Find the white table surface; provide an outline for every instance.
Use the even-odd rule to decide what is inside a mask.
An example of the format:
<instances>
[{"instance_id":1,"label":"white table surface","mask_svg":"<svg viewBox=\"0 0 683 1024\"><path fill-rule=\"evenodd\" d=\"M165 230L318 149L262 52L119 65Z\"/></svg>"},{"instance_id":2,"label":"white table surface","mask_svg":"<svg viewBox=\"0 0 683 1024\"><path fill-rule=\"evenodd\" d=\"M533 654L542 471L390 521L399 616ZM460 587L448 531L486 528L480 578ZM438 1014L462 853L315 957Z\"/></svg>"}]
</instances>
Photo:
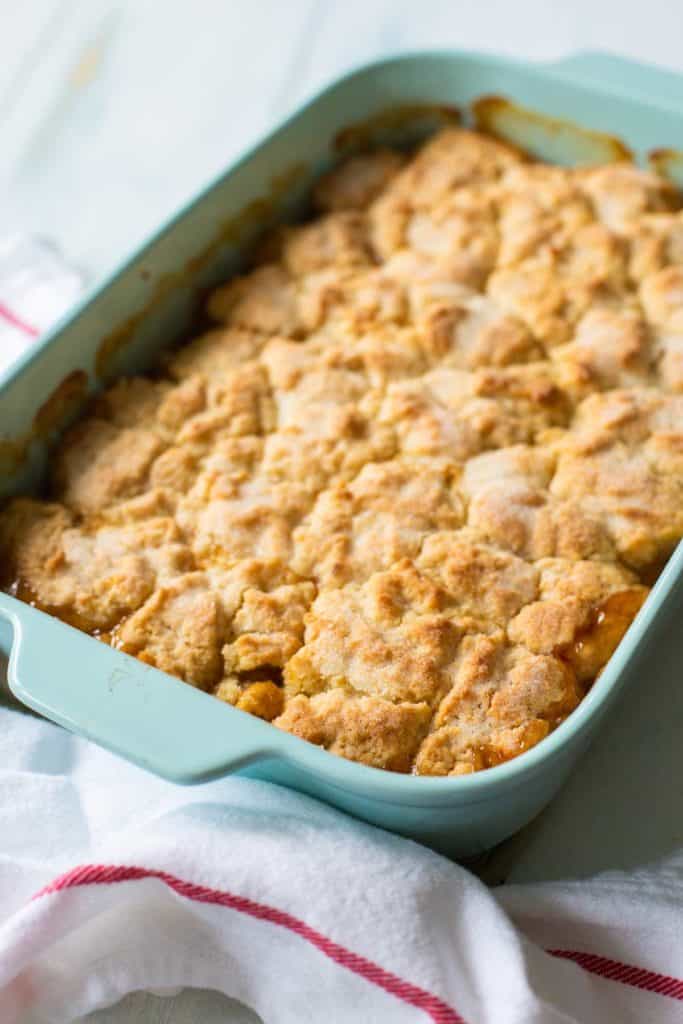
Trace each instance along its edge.
<instances>
[{"instance_id":1,"label":"white table surface","mask_svg":"<svg viewBox=\"0 0 683 1024\"><path fill-rule=\"evenodd\" d=\"M349 66L389 52L420 47L460 47L496 51L540 60L556 58L578 49L609 50L683 71L683 4L665 0L629 5L613 0L526 0L471 3L455 0L344 0L343 4L315 0L35 0L0 0L0 233L17 228L50 236L93 281L108 271L157 224L229 162L231 158L314 89ZM683 688L677 684L680 667L668 647L631 692L557 801L525 832L492 857L487 877L520 881L589 874L608 867L625 867L660 856L683 841L683 797L679 724L683 719ZM91 1024L219 1024L254 1024L255 1015L213 993L187 991L172 999L139 994L89 1017Z\"/></svg>"}]
</instances>

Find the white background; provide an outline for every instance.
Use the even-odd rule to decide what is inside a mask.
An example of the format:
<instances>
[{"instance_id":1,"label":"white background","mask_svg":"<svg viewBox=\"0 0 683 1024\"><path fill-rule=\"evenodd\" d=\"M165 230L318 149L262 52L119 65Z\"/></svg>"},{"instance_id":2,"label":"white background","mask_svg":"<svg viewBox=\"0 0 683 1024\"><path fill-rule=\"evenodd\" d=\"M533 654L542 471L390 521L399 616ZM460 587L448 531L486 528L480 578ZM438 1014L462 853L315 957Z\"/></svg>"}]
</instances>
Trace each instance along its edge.
<instances>
[{"instance_id":1,"label":"white background","mask_svg":"<svg viewBox=\"0 0 683 1024\"><path fill-rule=\"evenodd\" d=\"M650 0L646 3L543 0L473 0L151 0L0 0L0 235L16 227L47 235L93 280L110 269L156 225L228 163L231 158L320 85L353 64L398 50L432 47L474 48L546 61L580 49L606 50L683 70L683 4L675 0ZM679 670L665 650L638 692L631 694L559 800L525 834L494 857L492 870L521 881L633 865L683 843L680 820L681 783L678 724L683 718L683 687L675 686ZM179 1024L254 1021L253 1016L213 994L187 992L172 1000L140 995L90 1018L93 1024Z\"/></svg>"},{"instance_id":2,"label":"white background","mask_svg":"<svg viewBox=\"0 0 683 1024\"><path fill-rule=\"evenodd\" d=\"M606 49L683 68L683 5L677 0L650 0L641 4L592 0L468 0L132 0L0 0L0 226L31 228L55 238L71 258L95 275L104 272L246 145L314 89L349 66L387 52L420 47L466 47L547 60L577 49Z\"/></svg>"}]
</instances>

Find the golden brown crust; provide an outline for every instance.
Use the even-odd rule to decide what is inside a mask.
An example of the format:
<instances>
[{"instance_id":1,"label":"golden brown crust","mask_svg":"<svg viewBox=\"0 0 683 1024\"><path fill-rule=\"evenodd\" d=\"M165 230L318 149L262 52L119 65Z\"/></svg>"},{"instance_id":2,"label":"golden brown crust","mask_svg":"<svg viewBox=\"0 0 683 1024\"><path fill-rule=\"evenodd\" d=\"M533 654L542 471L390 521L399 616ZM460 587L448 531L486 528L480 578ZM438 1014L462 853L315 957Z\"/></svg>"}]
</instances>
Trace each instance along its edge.
<instances>
[{"instance_id":1,"label":"golden brown crust","mask_svg":"<svg viewBox=\"0 0 683 1024\"><path fill-rule=\"evenodd\" d=\"M267 589L262 582L260 588L250 587L243 592L240 605L231 620L230 641L223 649L224 668L227 675L248 672L267 666L273 668L282 668L302 644L304 632L304 617L314 599L316 590L312 582L306 581L283 584Z\"/></svg>"},{"instance_id":2,"label":"golden brown crust","mask_svg":"<svg viewBox=\"0 0 683 1024\"><path fill-rule=\"evenodd\" d=\"M498 253L499 238L491 196L475 188L466 193L459 193L435 206L403 211L401 207L391 212L393 219L387 222L381 218L377 222L373 239L375 247L384 259L405 248L414 254L421 262L438 270L452 280L474 288L481 288L495 265Z\"/></svg>"},{"instance_id":3,"label":"golden brown crust","mask_svg":"<svg viewBox=\"0 0 683 1024\"><path fill-rule=\"evenodd\" d=\"M475 293L449 294L448 289L425 285L412 290L416 321L421 330L423 344L430 359L443 365L468 370L489 366L495 367L536 361L544 355L541 347L523 322L500 309L492 299Z\"/></svg>"},{"instance_id":4,"label":"golden brown crust","mask_svg":"<svg viewBox=\"0 0 683 1024\"><path fill-rule=\"evenodd\" d=\"M540 575L539 600L527 605L509 623L508 632L511 639L537 653L561 654L574 669L579 680L586 682L592 680L606 663L645 598L647 591L629 571L615 564L559 559L543 559L538 564Z\"/></svg>"},{"instance_id":5,"label":"golden brown crust","mask_svg":"<svg viewBox=\"0 0 683 1024\"><path fill-rule=\"evenodd\" d=\"M281 252L282 263L292 276L301 277L331 267L349 269L366 266L371 263L371 257L365 219L361 214L350 211L340 211L322 216L307 225L285 229Z\"/></svg>"},{"instance_id":6,"label":"golden brown crust","mask_svg":"<svg viewBox=\"0 0 683 1024\"><path fill-rule=\"evenodd\" d=\"M293 337L301 336L305 328L300 292L295 283L283 267L277 264L265 264L245 276L236 278L214 291L208 300L207 311L211 318L232 327L267 335L280 334Z\"/></svg>"},{"instance_id":7,"label":"golden brown crust","mask_svg":"<svg viewBox=\"0 0 683 1024\"><path fill-rule=\"evenodd\" d=\"M394 177L382 194L382 199L403 201L411 208L432 208L444 199L456 196L466 187L491 184L499 180L506 170L522 161L520 155L505 144L479 133L458 128L446 128L439 132L424 144L418 153L399 174Z\"/></svg>"},{"instance_id":8,"label":"golden brown crust","mask_svg":"<svg viewBox=\"0 0 683 1024\"><path fill-rule=\"evenodd\" d=\"M339 689L309 697L298 695L287 701L284 713L274 721L274 725L334 753L374 767L403 772L409 771L421 740L428 728L431 714L428 704L401 702L395 703L369 696L350 696Z\"/></svg>"},{"instance_id":9,"label":"golden brown crust","mask_svg":"<svg viewBox=\"0 0 683 1024\"><path fill-rule=\"evenodd\" d=\"M127 653L133 654L145 662L202 689L207 689L219 680L221 671L220 643L225 630L224 618L219 598L209 589L206 577L200 573L191 573L157 589L142 607L123 623L116 635L116 646Z\"/></svg>"},{"instance_id":10,"label":"golden brown crust","mask_svg":"<svg viewBox=\"0 0 683 1024\"><path fill-rule=\"evenodd\" d=\"M340 483L325 490L319 497L310 515L294 534L295 552L292 564L302 575L315 578L321 587L339 586L349 582L361 582L377 571L388 568L403 557L416 557L424 540L434 529L451 529L461 525L464 517L464 505L457 488L458 473L450 463L432 459L406 459L366 464L355 479L348 484Z\"/></svg>"},{"instance_id":11,"label":"golden brown crust","mask_svg":"<svg viewBox=\"0 0 683 1024\"><path fill-rule=\"evenodd\" d=\"M563 499L578 499L589 515L600 518L607 528L620 558L648 578L664 563L683 533L683 516L681 501L683 482L683 400L680 396L666 395L654 389L630 389L592 395L579 406L571 429L561 443L556 473L550 488L552 494Z\"/></svg>"},{"instance_id":12,"label":"golden brown crust","mask_svg":"<svg viewBox=\"0 0 683 1024\"><path fill-rule=\"evenodd\" d=\"M325 591L318 596L306 620L304 645L285 666L285 686L288 694L303 693L309 695L335 688L377 696L385 700L434 703L448 685L449 669L462 632L457 622L445 612L450 598L436 584L418 572L408 559L388 571L377 573L364 585L350 584L343 588Z\"/></svg>"},{"instance_id":13,"label":"golden brown crust","mask_svg":"<svg viewBox=\"0 0 683 1024\"><path fill-rule=\"evenodd\" d=\"M595 390L643 386L649 384L654 367L655 356L648 327L643 317L634 310L598 309L589 310L578 323L572 342L554 349L552 355L557 364L563 371L562 381L580 397Z\"/></svg>"},{"instance_id":14,"label":"golden brown crust","mask_svg":"<svg viewBox=\"0 0 683 1024\"><path fill-rule=\"evenodd\" d=\"M671 265L643 279L640 289L640 297L645 312L649 320L655 327L675 334L683 332L683 265Z\"/></svg>"},{"instance_id":15,"label":"golden brown crust","mask_svg":"<svg viewBox=\"0 0 683 1024\"><path fill-rule=\"evenodd\" d=\"M683 263L683 215L679 214L656 213L640 217L627 231L630 248L629 273L636 284L648 276L670 265Z\"/></svg>"},{"instance_id":16,"label":"golden brown crust","mask_svg":"<svg viewBox=\"0 0 683 1024\"><path fill-rule=\"evenodd\" d=\"M16 499L6 507L0 527L0 548L3 564L9 568L9 578L17 582L19 593L43 608L88 631L107 631L146 601L159 580L168 580L192 567L192 558L173 519L166 517L136 519L135 513L119 522L105 520L84 528L72 525L72 519L63 507L35 502L29 499Z\"/></svg>"},{"instance_id":17,"label":"golden brown crust","mask_svg":"<svg viewBox=\"0 0 683 1024\"><path fill-rule=\"evenodd\" d=\"M475 373L440 367L420 377L390 384L380 411L380 421L394 428L401 452L408 455L445 457L459 463L484 450L531 442L549 428L566 422L569 409L567 395L558 387L552 367L544 362L483 370Z\"/></svg>"},{"instance_id":18,"label":"golden brown crust","mask_svg":"<svg viewBox=\"0 0 683 1024\"><path fill-rule=\"evenodd\" d=\"M249 476L239 473L222 476L219 470L207 468L198 478L194 486L180 502L176 514L178 522L187 537L192 539L194 555L202 565L220 564L228 565L245 558L288 560L291 555L293 528L301 521L313 503L313 496L300 485L288 482L275 482L260 474Z\"/></svg>"},{"instance_id":19,"label":"golden brown crust","mask_svg":"<svg viewBox=\"0 0 683 1024\"><path fill-rule=\"evenodd\" d=\"M503 626L524 606L536 598L538 587L538 573L535 567L509 553L481 542L467 530L433 533L426 538L416 564L419 569L439 584L448 595L459 617L469 620L483 630L494 625Z\"/></svg>"},{"instance_id":20,"label":"golden brown crust","mask_svg":"<svg viewBox=\"0 0 683 1024\"><path fill-rule=\"evenodd\" d=\"M480 133L449 126L409 156L382 148L352 157L320 178L312 194L317 217L270 232L248 269L211 293L206 310L214 326L166 356L155 376L121 379L91 403L87 417L66 433L52 461L50 501L16 498L0 510L1 583L23 598L250 713L341 756L391 770L443 775L476 771L512 758L540 741L571 712L607 662L683 532L683 215L677 190L656 175L623 163L571 170L539 163Z\"/></svg>"},{"instance_id":21,"label":"golden brown crust","mask_svg":"<svg viewBox=\"0 0 683 1024\"><path fill-rule=\"evenodd\" d=\"M572 669L555 656L534 654L522 646L510 645L502 632L489 635L470 635L463 640L453 671L453 686L443 699L433 720L432 729L420 748L416 761L416 769L419 774L452 775L465 774L500 763L517 755L540 740L566 717L579 702L581 695Z\"/></svg>"},{"instance_id":22,"label":"golden brown crust","mask_svg":"<svg viewBox=\"0 0 683 1024\"><path fill-rule=\"evenodd\" d=\"M466 464L461 486L468 499L468 525L479 538L531 561L554 556L572 559L596 559L610 561L616 558L614 545L604 520L569 493L566 499L555 498L548 489L555 470L556 459L549 449L520 445L483 454L472 459Z\"/></svg>"},{"instance_id":23,"label":"golden brown crust","mask_svg":"<svg viewBox=\"0 0 683 1024\"><path fill-rule=\"evenodd\" d=\"M672 183L659 175L643 170L625 162L621 162L577 172L577 179L580 187L589 198L599 219L609 227L617 231L626 231L645 214L674 210L680 206L679 192Z\"/></svg>"},{"instance_id":24,"label":"golden brown crust","mask_svg":"<svg viewBox=\"0 0 683 1024\"><path fill-rule=\"evenodd\" d=\"M275 420L275 408L271 393L270 384L266 370L260 363L254 361L241 365L206 388L206 402L185 417L179 427L176 437L179 444L199 444L210 445L225 437L240 435L258 435L274 428Z\"/></svg>"},{"instance_id":25,"label":"golden brown crust","mask_svg":"<svg viewBox=\"0 0 683 1024\"><path fill-rule=\"evenodd\" d=\"M322 211L364 209L388 184L404 164L404 157L397 152L387 148L379 148L374 151L357 155L348 159L321 177L313 188L313 202Z\"/></svg>"},{"instance_id":26,"label":"golden brown crust","mask_svg":"<svg viewBox=\"0 0 683 1024\"><path fill-rule=\"evenodd\" d=\"M487 289L489 295L504 309L522 319L546 350L550 350L557 345L570 341L579 319L592 307L629 303L624 293L627 281L627 246L621 239L599 224L590 223L576 231L563 247L543 246L534 250L532 255L511 264L500 265L489 278Z\"/></svg>"},{"instance_id":27,"label":"golden brown crust","mask_svg":"<svg viewBox=\"0 0 683 1024\"><path fill-rule=\"evenodd\" d=\"M215 328L190 341L172 354L167 362L168 373L174 380L182 381L189 377L200 377L206 382L216 382L226 378L231 378L236 368L243 363L250 362L258 356L268 338L267 335L237 328Z\"/></svg>"},{"instance_id":28,"label":"golden brown crust","mask_svg":"<svg viewBox=\"0 0 683 1024\"><path fill-rule=\"evenodd\" d=\"M589 201L581 193L572 177L563 169L541 164L517 164L509 168L501 179L499 193L499 208L500 249L498 263L503 266L516 264L544 249L559 250L568 245L575 233L593 220Z\"/></svg>"},{"instance_id":29,"label":"golden brown crust","mask_svg":"<svg viewBox=\"0 0 683 1024\"><path fill-rule=\"evenodd\" d=\"M68 432L57 454L53 467L53 485L56 495L68 506L78 513L93 513L105 510L116 502L140 493L147 484L150 466L163 449L163 442L150 430L119 428L107 421L93 418L79 423Z\"/></svg>"}]
</instances>

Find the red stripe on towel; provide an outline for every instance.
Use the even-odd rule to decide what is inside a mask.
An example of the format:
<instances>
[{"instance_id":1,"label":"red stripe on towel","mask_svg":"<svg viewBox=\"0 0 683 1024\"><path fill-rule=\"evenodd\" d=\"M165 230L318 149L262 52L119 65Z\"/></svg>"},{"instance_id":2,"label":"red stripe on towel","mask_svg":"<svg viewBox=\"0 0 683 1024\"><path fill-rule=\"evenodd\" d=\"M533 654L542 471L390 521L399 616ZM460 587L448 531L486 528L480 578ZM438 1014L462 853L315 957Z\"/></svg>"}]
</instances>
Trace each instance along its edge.
<instances>
[{"instance_id":1,"label":"red stripe on towel","mask_svg":"<svg viewBox=\"0 0 683 1024\"><path fill-rule=\"evenodd\" d=\"M406 1003L424 1012L437 1024L465 1024L463 1018L440 998L384 969L372 961L340 945L292 915L271 906L228 892L194 884L164 872L135 867L99 865L83 865L59 877L34 895L33 900L74 887L95 884L108 884L152 878L160 881L181 896L197 902L220 905L249 916L287 929L312 945L330 959ZM598 955L573 950L549 949L548 953L554 957L568 960L599 977L683 1002L683 980Z\"/></svg>"},{"instance_id":2,"label":"red stripe on towel","mask_svg":"<svg viewBox=\"0 0 683 1024\"><path fill-rule=\"evenodd\" d=\"M586 970L600 977L678 1000L683 1002L683 980L643 968L631 965L602 956L577 951L554 949L546 951L552 956L569 960Z\"/></svg>"},{"instance_id":3,"label":"red stripe on towel","mask_svg":"<svg viewBox=\"0 0 683 1024\"><path fill-rule=\"evenodd\" d=\"M25 321L6 305L0 301L0 319L2 319L30 337L37 337L41 332L31 324Z\"/></svg>"},{"instance_id":4,"label":"red stripe on towel","mask_svg":"<svg viewBox=\"0 0 683 1024\"><path fill-rule=\"evenodd\" d=\"M83 865L59 877L37 893L33 900L74 887L96 884L107 884L152 878L158 880L183 897L202 903L217 904L254 918L286 929L312 945L328 958L402 1001L426 1013L435 1024L465 1024L463 1018L452 1008L438 997L384 969L372 961L340 945L292 915L271 906L237 895L188 882L165 872L135 867L99 865Z\"/></svg>"}]
</instances>

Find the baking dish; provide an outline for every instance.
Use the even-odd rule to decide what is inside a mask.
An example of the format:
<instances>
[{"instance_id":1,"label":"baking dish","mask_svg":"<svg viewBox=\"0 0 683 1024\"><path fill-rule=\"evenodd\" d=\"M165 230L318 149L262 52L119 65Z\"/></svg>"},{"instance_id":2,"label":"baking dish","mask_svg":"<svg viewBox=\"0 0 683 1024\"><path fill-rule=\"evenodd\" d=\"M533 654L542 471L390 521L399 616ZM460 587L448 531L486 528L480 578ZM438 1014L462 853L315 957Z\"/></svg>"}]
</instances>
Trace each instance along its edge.
<instances>
[{"instance_id":1,"label":"baking dish","mask_svg":"<svg viewBox=\"0 0 683 1024\"><path fill-rule=\"evenodd\" d=\"M683 84L673 75L595 55L580 55L558 64L534 67L503 59L470 54L440 53L399 57L359 69L324 91L237 163L36 347L0 383L0 495L37 487L53 438L99 385L119 374L144 368L161 346L187 331L200 294L234 270L250 237L268 220L297 211L313 176L333 159L339 132L360 121L378 134L398 127L400 119L382 116L387 110L463 107L484 94L499 93L535 111L619 136L638 156L679 136L683 122L675 101L683 97ZM410 835L453 855L473 855L505 838L532 818L556 792L618 694L641 671L670 614L683 577L683 548L679 547L611 661L579 708L547 739L515 760L468 777L421 778L388 773L338 758L212 698L4 594L0 594L0 645L10 652L9 687L19 700L52 720L176 782L193 784L235 770L305 791L373 823ZM554 145L552 129L540 141Z\"/></svg>"}]
</instances>

